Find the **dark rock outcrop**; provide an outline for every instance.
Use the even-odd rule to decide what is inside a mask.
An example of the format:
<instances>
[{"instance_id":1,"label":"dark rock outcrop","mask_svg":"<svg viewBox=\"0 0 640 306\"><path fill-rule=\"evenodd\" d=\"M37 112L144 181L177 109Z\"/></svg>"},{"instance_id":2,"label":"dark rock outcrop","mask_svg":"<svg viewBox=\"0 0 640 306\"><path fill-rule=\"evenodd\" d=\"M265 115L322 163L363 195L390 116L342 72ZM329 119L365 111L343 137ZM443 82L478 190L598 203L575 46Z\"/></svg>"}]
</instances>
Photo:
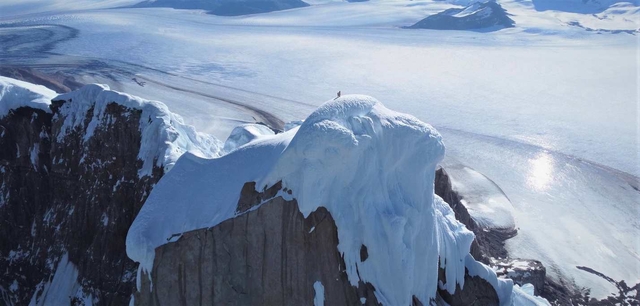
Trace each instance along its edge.
<instances>
[{"instance_id":1,"label":"dark rock outcrop","mask_svg":"<svg viewBox=\"0 0 640 306\"><path fill-rule=\"evenodd\" d=\"M460 202L460 197L453 189L451 181L446 171L440 166L436 171L434 186L434 193L442 198L454 211L456 219L463 224L477 236L472 244L470 254L477 260L488 263L488 257L506 257L507 253L504 247L504 239L500 240L496 240L489 238L494 236L490 233L479 227L471 217L465 206ZM478 243L481 241L486 242L482 244Z\"/></svg>"},{"instance_id":2,"label":"dark rock outcrop","mask_svg":"<svg viewBox=\"0 0 640 306\"><path fill-rule=\"evenodd\" d=\"M448 9L439 13L429 16L406 28L415 29L457 30L475 30L491 28L494 29L513 27L515 23L501 6L493 0L485 2L475 2L463 8L456 8Z\"/></svg>"},{"instance_id":3,"label":"dark rock outcrop","mask_svg":"<svg viewBox=\"0 0 640 306\"><path fill-rule=\"evenodd\" d=\"M480 227L473 219L462 202L460 196L453 188L449 176L444 168L440 167L436 171L434 192L450 205L454 212L457 220L464 224L470 230L475 234L476 238L472 244L470 253L477 260L496 269L499 277L512 279L517 284L522 285L528 283L535 285L535 293L539 294L543 291L546 277L546 270L542 263L536 260L518 259L509 259L509 255L504 245L506 240L516 235L516 231L503 230L499 229L489 229ZM465 287L461 294L465 296L467 288L465 275ZM471 285L475 287L478 285Z\"/></svg>"},{"instance_id":4,"label":"dark rock outcrop","mask_svg":"<svg viewBox=\"0 0 640 306\"><path fill-rule=\"evenodd\" d=\"M255 182L246 183L243 187L240 194L240 198L238 202L236 210L236 214L243 213L265 201L274 198L278 192L278 191L282 190L282 182L280 181L268 188L266 185L263 189L263 192L257 192L255 187L257 186ZM290 191L285 188L284 192Z\"/></svg>"},{"instance_id":5,"label":"dark rock outcrop","mask_svg":"<svg viewBox=\"0 0 640 306\"><path fill-rule=\"evenodd\" d=\"M61 129L65 118L58 110L64 104L73 101L57 101L52 104L51 113L25 107L14 110L0 120L0 215L3 221L0 227L0 266L3 270L0 279L1 297L4 304L27 305L33 296L36 300L43 299L61 259L64 255L77 271L76 285L71 297L79 305L84 298L102 305L122 305L128 303L135 278L136 264L126 257L125 240L128 229L153 186L163 174L163 167L154 167L150 176L139 177L138 170L143 162L138 159L141 138L140 127L140 110L125 107L115 103L108 104L103 121L96 126L91 137L85 137L92 113L78 114L86 119L69 131Z\"/></svg>"},{"instance_id":6,"label":"dark rock outcrop","mask_svg":"<svg viewBox=\"0 0 640 306\"><path fill-rule=\"evenodd\" d=\"M0 266L2 270L0 277L0 293L4 304L27 304L35 287L45 275L50 274L52 269L47 264L47 256L30 246L37 243L42 246L42 251L47 250L46 240L35 235L44 230L44 226L35 221L35 217L43 218L50 201L50 189L49 171L51 167L50 148L51 114L37 109L23 107L12 111L6 116L0 119L0 214L2 221L0 228Z\"/></svg>"},{"instance_id":7,"label":"dark rock outcrop","mask_svg":"<svg viewBox=\"0 0 640 306\"><path fill-rule=\"evenodd\" d=\"M314 305L314 282L320 282L324 287L324 300L326 305L360 305L362 297L365 305L378 305L373 286L362 282L356 288L349 283L343 258L337 248L338 242L337 228L331 215L323 206L304 219L296 200L288 201L276 196L255 209L223 222L211 228L184 233L178 241L157 247L151 277L153 284L152 291L147 275L142 276L141 292L135 294L135 304L140 305ZM247 191L256 183L247 183L240 198L250 198Z\"/></svg>"},{"instance_id":8,"label":"dark rock outcrop","mask_svg":"<svg viewBox=\"0 0 640 306\"><path fill-rule=\"evenodd\" d=\"M470 276L467 269L465 270L464 287L462 288L458 285L456 285L456 289L453 295L446 290L438 289L438 293L447 304L454 306L481 305L486 306L496 306L500 304L498 296L495 290L491 284L485 280L477 276ZM439 269L439 281L446 283L446 279L444 269Z\"/></svg>"},{"instance_id":9,"label":"dark rock outcrop","mask_svg":"<svg viewBox=\"0 0 640 306\"><path fill-rule=\"evenodd\" d=\"M512 279L517 284L521 285L529 283L534 286L534 295L541 295L543 291L546 277L546 269L541 262L534 260L506 259L491 259L491 265L498 276Z\"/></svg>"}]
</instances>

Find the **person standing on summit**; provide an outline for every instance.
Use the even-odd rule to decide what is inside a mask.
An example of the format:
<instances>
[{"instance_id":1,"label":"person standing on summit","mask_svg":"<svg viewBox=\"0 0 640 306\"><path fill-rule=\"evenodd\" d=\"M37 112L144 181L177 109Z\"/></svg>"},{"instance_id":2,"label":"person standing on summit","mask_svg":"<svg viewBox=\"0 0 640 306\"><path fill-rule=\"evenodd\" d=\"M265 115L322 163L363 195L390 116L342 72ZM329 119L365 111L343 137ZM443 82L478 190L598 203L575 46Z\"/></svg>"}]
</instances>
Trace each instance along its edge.
<instances>
[{"instance_id":1,"label":"person standing on summit","mask_svg":"<svg viewBox=\"0 0 640 306\"><path fill-rule=\"evenodd\" d=\"M337 92L337 96L338 97L334 98L334 100L338 98L340 98L341 94L341 91L339 91Z\"/></svg>"}]
</instances>

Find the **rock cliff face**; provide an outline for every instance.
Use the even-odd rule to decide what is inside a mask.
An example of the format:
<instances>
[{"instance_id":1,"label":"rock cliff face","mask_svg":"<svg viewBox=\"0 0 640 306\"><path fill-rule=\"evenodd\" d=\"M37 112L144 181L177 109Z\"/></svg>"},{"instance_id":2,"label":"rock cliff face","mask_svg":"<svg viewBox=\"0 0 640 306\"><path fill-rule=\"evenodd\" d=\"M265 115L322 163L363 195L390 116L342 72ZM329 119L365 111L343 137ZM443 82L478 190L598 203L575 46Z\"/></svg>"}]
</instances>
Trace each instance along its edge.
<instances>
[{"instance_id":1,"label":"rock cliff face","mask_svg":"<svg viewBox=\"0 0 640 306\"><path fill-rule=\"evenodd\" d=\"M143 140L141 124L143 110L123 105L115 101L105 104L103 109L93 101L73 101L69 99L52 102L49 112L28 107L21 107L0 118L0 215L3 221L0 231L0 266L4 272L0 275L0 299L5 305L25 305L32 302L37 305L74 304L124 305L128 303L134 286L136 264L126 257L125 240L128 229L153 186L165 173L164 160L154 160L149 172L139 175L144 163L139 157ZM71 107L80 103L87 105L87 109ZM78 119L69 125L71 117ZM163 118L148 118L149 122ZM172 141L161 137L159 141ZM98 109L101 115L94 116Z\"/></svg>"},{"instance_id":2,"label":"rock cliff face","mask_svg":"<svg viewBox=\"0 0 640 306\"><path fill-rule=\"evenodd\" d=\"M128 227L139 210L152 186L163 174L163 168L155 167L151 176L137 177L141 161L137 158L141 137L138 124L141 111L127 108L113 103L108 106L106 120L97 127L93 136L85 141L86 124L77 125L70 133L62 133L61 128L63 120L56 111L63 104L72 102L56 101L52 107L53 114L28 108L20 108L1 120L0 154L2 178L0 194L4 195L0 213L9 225L0 227L2 251L0 266L7 267L7 272L1 276L2 288L16 288L8 296L11 303L26 304L34 297L36 301L44 301L49 292L50 283L62 256L66 254L78 273L76 289L73 293L78 300L91 299L106 304L122 304L128 301L135 275L135 264L125 256L124 241Z\"/></svg>"},{"instance_id":3,"label":"rock cliff face","mask_svg":"<svg viewBox=\"0 0 640 306\"><path fill-rule=\"evenodd\" d=\"M154 1L146 0L134 5L134 7L167 7L179 9L196 9L205 10L211 14L223 16L237 16L242 15L263 13L289 9L310 6L306 2L299 0L216 0L212 1L194 0L158 0Z\"/></svg>"},{"instance_id":4,"label":"rock cliff face","mask_svg":"<svg viewBox=\"0 0 640 306\"><path fill-rule=\"evenodd\" d=\"M157 248L151 277L153 284L153 291L146 275L142 277L141 292L135 295L136 305L312 305L317 293L314 293L314 284L319 281L324 289L324 300L327 305L378 305L372 285L361 282L356 287L350 284L345 271L345 263L337 249L338 241L337 227L330 213L322 207L304 219L296 200L288 201L279 196L274 198L272 192L281 188L281 184L277 184L267 190L266 194L271 194L271 198L256 209L242 213L261 202L260 196L254 192L255 183L248 183L243 190L239 204L239 215L212 228L186 232L178 241ZM257 199L249 205L247 199Z\"/></svg>"}]
</instances>

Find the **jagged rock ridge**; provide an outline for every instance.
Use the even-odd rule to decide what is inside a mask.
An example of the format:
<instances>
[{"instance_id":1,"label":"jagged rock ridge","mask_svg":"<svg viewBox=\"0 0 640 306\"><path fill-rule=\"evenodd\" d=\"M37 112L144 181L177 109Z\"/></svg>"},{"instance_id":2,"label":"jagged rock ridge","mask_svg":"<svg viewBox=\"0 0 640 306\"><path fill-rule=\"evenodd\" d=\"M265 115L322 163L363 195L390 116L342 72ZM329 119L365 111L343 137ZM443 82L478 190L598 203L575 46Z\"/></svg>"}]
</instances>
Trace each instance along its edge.
<instances>
[{"instance_id":1,"label":"jagged rock ridge","mask_svg":"<svg viewBox=\"0 0 640 306\"><path fill-rule=\"evenodd\" d=\"M179 137L185 128L179 122L167 122L165 118L158 116L144 117L153 106L136 107L124 101L134 98L111 92L105 87L92 85L66 96L55 98L49 109L32 108L26 100L25 106L12 109L0 119L0 212L4 222L0 229L0 266L5 268L0 279L0 297L5 305L21 305L77 304L120 305L128 303L135 279L136 264L125 256L125 239L129 226L137 214L151 189L174 161L170 155L149 155L153 160L145 167L140 155L143 146L154 147L145 133L158 134L156 150L166 149L174 139L161 129L175 128ZM3 90L14 88L17 82L3 80ZM6 103L11 96L5 95L0 103ZM108 98L99 104L100 95ZM156 115L165 112L157 110Z\"/></svg>"},{"instance_id":2,"label":"jagged rock ridge","mask_svg":"<svg viewBox=\"0 0 640 306\"><path fill-rule=\"evenodd\" d=\"M326 305L356 305L363 301L368 305L378 305L372 285L360 281L357 286L352 286L348 280L344 261L337 248L338 242L337 228L331 214L323 207L304 218L295 200L285 200L281 196L275 197L276 192L282 190L281 183L272 186L264 193L254 192L255 182L245 184L238 205L238 216L211 228L184 233L177 242L164 245L157 249L151 277L154 290L150 286L147 275L142 276L141 292L135 294L135 302L139 305L173 305L201 303L208 305L312 305L314 300L314 283L320 280L324 288ZM247 212L250 208L260 204L259 208Z\"/></svg>"},{"instance_id":3,"label":"jagged rock ridge","mask_svg":"<svg viewBox=\"0 0 640 306\"><path fill-rule=\"evenodd\" d=\"M515 23L508 15L501 5L492 0L485 2L474 2L463 8L452 8L433 15L431 15L406 28L413 29L460 30L498 29L503 28L514 27Z\"/></svg>"}]
</instances>

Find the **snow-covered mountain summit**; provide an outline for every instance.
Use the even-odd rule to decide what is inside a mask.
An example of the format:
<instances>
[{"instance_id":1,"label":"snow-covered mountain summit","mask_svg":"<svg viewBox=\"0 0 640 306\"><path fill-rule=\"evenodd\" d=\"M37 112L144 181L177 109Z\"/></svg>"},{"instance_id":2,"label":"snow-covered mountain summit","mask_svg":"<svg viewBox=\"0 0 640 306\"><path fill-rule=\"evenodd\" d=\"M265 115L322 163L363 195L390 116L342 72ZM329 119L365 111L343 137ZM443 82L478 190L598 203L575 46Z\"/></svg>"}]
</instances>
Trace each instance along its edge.
<instances>
[{"instance_id":1,"label":"snow-covered mountain summit","mask_svg":"<svg viewBox=\"0 0 640 306\"><path fill-rule=\"evenodd\" d=\"M255 275L242 280L238 277L212 283L217 294L213 295L186 284L206 269L219 269L203 263L215 258L234 266L236 247L244 248L239 257L262 252L255 249L264 244L264 253L273 244L297 254L307 243L318 224L311 225L297 243L286 238L300 234L300 227L285 224L311 221L319 210L326 210L335 224L337 235L337 249L342 261L338 270L355 290L365 284L374 288L376 300L386 305L409 305L418 301L425 303L457 294L465 282L487 284L482 294L494 294L485 301L507 305L528 301L533 304L542 302L519 291L510 280L499 280L493 271L473 259L469 253L474 235L456 220L450 207L434 193L435 167L444 155L444 143L435 129L411 116L393 112L372 97L352 95L330 101L321 106L299 126L280 134L259 136L226 155L213 160L185 154L155 188L132 225L127 236L127 255L141 265L138 300L142 304L171 304L172 299L182 294L196 299L213 300L242 291L250 304L266 303L283 295L277 284L284 279L271 280L275 289L254 291L260 278ZM340 278L323 278L327 271L322 262L304 263L306 254L297 260L279 253L247 258L247 265L269 267L286 260L281 269L310 269L297 281L332 288L326 281ZM210 239L213 244L222 243L230 256L208 252L195 259L190 255L205 247ZM218 234L237 227L244 223L241 236L227 242L217 241ZM287 222L289 213L259 221L273 211L291 207L302 217ZM280 234L263 236L258 223L269 224L283 222ZM163 293L178 285L181 294L166 295L166 299L150 299L150 287ZM333 301L342 297L342 293L325 289L322 298ZM363 303L374 303L373 297L358 293ZM164 277L184 272L182 280ZM299 294L303 295L298 301L306 301L302 292L294 292L289 303ZM220 277L224 272L208 272Z\"/></svg>"}]
</instances>

